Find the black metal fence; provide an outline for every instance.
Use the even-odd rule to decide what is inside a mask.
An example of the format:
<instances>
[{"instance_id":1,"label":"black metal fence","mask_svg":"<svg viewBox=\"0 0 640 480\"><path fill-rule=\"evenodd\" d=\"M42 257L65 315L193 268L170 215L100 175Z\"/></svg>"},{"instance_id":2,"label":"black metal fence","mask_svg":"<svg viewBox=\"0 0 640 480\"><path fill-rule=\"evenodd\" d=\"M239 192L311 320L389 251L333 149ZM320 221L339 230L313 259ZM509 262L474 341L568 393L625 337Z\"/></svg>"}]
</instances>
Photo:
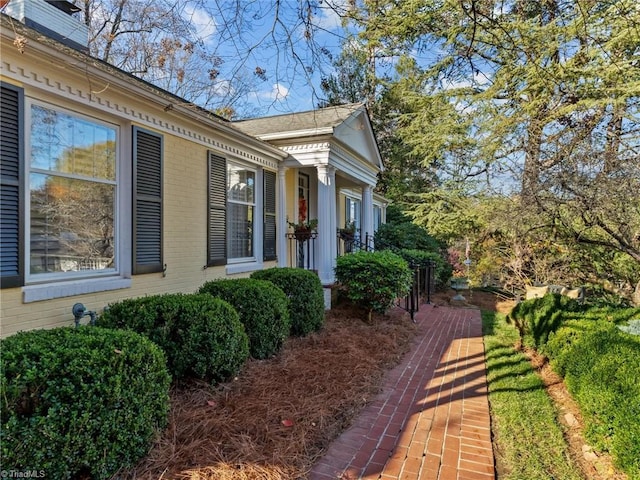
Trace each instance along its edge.
<instances>
[{"instance_id":1,"label":"black metal fence","mask_svg":"<svg viewBox=\"0 0 640 480\"><path fill-rule=\"evenodd\" d=\"M415 323L415 313L417 313L423 300L429 305L431 302L431 297L435 292L435 263L430 261L422 266L412 266L413 274L413 279L412 284L406 296L398 301L397 305L410 313L411 319Z\"/></svg>"},{"instance_id":2,"label":"black metal fence","mask_svg":"<svg viewBox=\"0 0 640 480\"><path fill-rule=\"evenodd\" d=\"M362 235L358 232L351 234L345 233L339 229L336 236L337 246L337 256L341 256L350 253L354 253L360 251L369 251L373 250L373 244L374 236L366 233Z\"/></svg>"},{"instance_id":3,"label":"black metal fence","mask_svg":"<svg viewBox=\"0 0 640 480\"><path fill-rule=\"evenodd\" d=\"M309 270L315 270L315 245L317 236L317 232L309 232L308 235L301 236L294 233L288 233L286 234L289 244L289 254L290 252L289 265L292 267L301 268Z\"/></svg>"}]
</instances>

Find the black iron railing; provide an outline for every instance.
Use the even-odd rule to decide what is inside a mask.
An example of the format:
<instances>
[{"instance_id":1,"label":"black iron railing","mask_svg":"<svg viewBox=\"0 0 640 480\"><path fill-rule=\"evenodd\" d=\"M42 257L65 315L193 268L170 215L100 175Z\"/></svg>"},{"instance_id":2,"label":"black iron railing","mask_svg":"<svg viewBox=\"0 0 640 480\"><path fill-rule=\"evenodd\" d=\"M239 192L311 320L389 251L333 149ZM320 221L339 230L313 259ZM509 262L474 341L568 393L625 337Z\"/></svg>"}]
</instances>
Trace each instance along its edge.
<instances>
[{"instance_id":1,"label":"black iron railing","mask_svg":"<svg viewBox=\"0 0 640 480\"><path fill-rule=\"evenodd\" d=\"M350 253L354 253L360 251L369 251L373 250L373 236L366 233L362 236L358 231L351 234L343 232L343 229L338 229L336 238L337 244L337 256L341 256Z\"/></svg>"},{"instance_id":2,"label":"black iron railing","mask_svg":"<svg viewBox=\"0 0 640 480\"><path fill-rule=\"evenodd\" d=\"M412 266L413 274L413 280L410 288L406 295L398 301L397 305L410 313L411 319L415 324L415 314L419 311L421 302L424 299L428 305L431 301L431 296L435 291L435 263L431 261L422 266Z\"/></svg>"},{"instance_id":3,"label":"black iron railing","mask_svg":"<svg viewBox=\"0 0 640 480\"><path fill-rule=\"evenodd\" d=\"M289 242L289 253L290 251L289 265L293 267L306 269L309 270L315 270L315 245L317 236L317 232L313 231L308 233L308 235L301 235L294 233L287 233L286 236Z\"/></svg>"}]
</instances>

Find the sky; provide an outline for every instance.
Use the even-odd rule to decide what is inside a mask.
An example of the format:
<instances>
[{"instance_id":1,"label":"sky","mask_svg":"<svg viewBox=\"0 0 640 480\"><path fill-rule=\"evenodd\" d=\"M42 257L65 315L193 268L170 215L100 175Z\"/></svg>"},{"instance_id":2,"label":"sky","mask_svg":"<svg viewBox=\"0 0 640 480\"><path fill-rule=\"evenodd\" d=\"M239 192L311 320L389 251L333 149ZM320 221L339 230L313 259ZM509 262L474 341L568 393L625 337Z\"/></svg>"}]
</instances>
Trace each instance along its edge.
<instances>
[{"instance_id":1,"label":"sky","mask_svg":"<svg viewBox=\"0 0 640 480\"><path fill-rule=\"evenodd\" d=\"M223 60L220 78L248 76L252 78L253 89L244 96L247 110L261 116L315 109L322 94L319 87L322 76L331 70L330 54L337 59L345 34L339 14L347 8L348 0L320 0L312 11L310 24L305 24L304 18L299 15L300 0L263 0L239 2L243 5L240 19L234 11L222 9L220 0L208 0L201 7L190 5L183 10L183 17L188 20L197 36L206 46L215 50ZM276 11L273 6L277 3L281 9ZM317 55L320 50L326 54Z\"/></svg>"}]
</instances>

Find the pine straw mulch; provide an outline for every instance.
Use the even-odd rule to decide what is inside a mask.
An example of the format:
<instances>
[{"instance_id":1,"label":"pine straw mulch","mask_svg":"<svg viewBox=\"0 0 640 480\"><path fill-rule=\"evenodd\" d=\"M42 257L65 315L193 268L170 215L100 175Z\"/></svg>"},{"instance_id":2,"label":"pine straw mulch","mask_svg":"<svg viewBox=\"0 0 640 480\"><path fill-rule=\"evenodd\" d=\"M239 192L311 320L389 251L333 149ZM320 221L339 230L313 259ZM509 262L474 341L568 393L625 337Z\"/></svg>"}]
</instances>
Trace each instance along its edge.
<instances>
[{"instance_id":1,"label":"pine straw mulch","mask_svg":"<svg viewBox=\"0 0 640 480\"><path fill-rule=\"evenodd\" d=\"M315 462L338 435L351 424L352 420L379 390L385 372L400 361L403 354L409 349L416 330L407 313L396 307L384 315L374 316L372 323L365 323L360 312L345 306L327 312L325 327L319 332L303 338L290 338L276 357L266 360L250 360L232 382L214 386L198 381L172 389L169 425L148 455L135 468L119 474L117 478L138 479L239 480L288 480L304 478Z\"/></svg>"}]
</instances>

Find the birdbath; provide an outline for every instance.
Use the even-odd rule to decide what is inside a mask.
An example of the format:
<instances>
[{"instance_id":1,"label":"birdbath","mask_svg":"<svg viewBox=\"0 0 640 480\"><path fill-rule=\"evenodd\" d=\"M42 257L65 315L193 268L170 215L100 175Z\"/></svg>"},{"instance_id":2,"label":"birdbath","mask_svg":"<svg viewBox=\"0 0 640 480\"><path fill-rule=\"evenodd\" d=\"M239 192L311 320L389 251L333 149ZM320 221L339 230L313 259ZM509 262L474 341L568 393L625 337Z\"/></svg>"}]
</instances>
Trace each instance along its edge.
<instances>
[{"instance_id":1,"label":"birdbath","mask_svg":"<svg viewBox=\"0 0 640 480\"><path fill-rule=\"evenodd\" d=\"M451 299L454 301L459 301L463 302L466 301L465 297L459 291L468 289L468 279L465 277L453 277L450 282L451 288L456 291L456 295Z\"/></svg>"}]
</instances>

